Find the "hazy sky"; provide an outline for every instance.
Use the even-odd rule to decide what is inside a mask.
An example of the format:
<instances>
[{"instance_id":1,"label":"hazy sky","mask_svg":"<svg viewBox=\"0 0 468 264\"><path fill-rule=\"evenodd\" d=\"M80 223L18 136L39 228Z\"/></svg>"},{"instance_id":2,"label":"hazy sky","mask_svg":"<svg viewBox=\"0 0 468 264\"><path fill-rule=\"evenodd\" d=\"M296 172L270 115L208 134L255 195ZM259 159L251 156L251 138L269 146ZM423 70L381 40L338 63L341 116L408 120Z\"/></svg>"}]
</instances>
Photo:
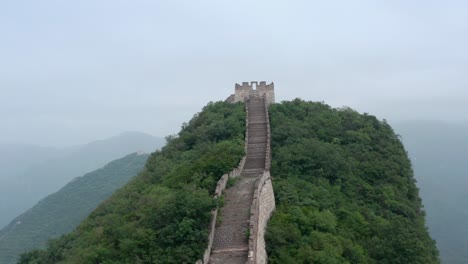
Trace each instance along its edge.
<instances>
[{"instance_id":1,"label":"hazy sky","mask_svg":"<svg viewBox=\"0 0 468 264\"><path fill-rule=\"evenodd\" d=\"M392 0L329 1L217 0L208 1L146 0L83 0L75 1L29 0L0 1L0 142L22 142L56 146L78 144L132 130L163 136L177 132L182 122L187 121L209 101L224 100L234 89L234 82L257 80L274 81L278 101L300 97L307 100L323 101L334 106L346 106L393 121L408 119L437 119L468 122L468 1Z\"/></svg>"}]
</instances>

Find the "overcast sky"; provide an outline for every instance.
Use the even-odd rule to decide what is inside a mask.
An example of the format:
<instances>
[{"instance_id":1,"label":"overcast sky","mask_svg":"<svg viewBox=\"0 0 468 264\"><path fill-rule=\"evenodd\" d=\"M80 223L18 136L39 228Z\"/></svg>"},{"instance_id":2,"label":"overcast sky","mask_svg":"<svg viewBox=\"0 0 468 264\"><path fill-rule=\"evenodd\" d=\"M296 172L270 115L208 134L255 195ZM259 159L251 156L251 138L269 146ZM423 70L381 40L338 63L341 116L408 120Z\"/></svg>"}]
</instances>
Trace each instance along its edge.
<instances>
[{"instance_id":1,"label":"overcast sky","mask_svg":"<svg viewBox=\"0 0 468 264\"><path fill-rule=\"evenodd\" d=\"M75 1L29 0L0 1L0 142L19 142L56 146L79 144L132 130L163 136L176 133L182 122L187 121L209 101L224 100L234 89L234 83L253 80L274 82L278 101L299 97L306 100L323 101L333 106L346 106L392 121L413 119L461 121L468 122L468 1L392 0L329 1L217 0L208 1L146 0L83 0Z\"/></svg>"}]
</instances>

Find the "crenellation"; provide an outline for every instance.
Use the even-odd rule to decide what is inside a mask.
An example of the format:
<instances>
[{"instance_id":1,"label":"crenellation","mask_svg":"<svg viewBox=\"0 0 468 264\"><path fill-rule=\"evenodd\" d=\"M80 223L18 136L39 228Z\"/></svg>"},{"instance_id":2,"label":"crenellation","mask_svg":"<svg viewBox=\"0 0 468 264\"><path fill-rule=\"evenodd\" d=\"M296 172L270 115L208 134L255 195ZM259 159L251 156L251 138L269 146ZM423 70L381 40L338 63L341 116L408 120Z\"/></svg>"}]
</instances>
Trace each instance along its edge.
<instances>
[{"instance_id":1,"label":"crenellation","mask_svg":"<svg viewBox=\"0 0 468 264\"><path fill-rule=\"evenodd\" d=\"M236 102L243 102L250 98L251 95L254 95L262 97L265 96L268 105L275 102L274 88L274 84L272 81L269 85L264 81L252 81L250 82L242 82L241 84L235 83L235 90L234 97L233 101L231 96L229 101Z\"/></svg>"},{"instance_id":2,"label":"crenellation","mask_svg":"<svg viewBox=\"0 0 468 264\"><path fill-rule=\"evenodd\" d=\"M250 86L249 82L242 82L242 84L240 85L236 83L235 86L234 102L243 102L247 99L248 99L251 92L253 90L251 84Z\"/></svg>"}]
</instances>

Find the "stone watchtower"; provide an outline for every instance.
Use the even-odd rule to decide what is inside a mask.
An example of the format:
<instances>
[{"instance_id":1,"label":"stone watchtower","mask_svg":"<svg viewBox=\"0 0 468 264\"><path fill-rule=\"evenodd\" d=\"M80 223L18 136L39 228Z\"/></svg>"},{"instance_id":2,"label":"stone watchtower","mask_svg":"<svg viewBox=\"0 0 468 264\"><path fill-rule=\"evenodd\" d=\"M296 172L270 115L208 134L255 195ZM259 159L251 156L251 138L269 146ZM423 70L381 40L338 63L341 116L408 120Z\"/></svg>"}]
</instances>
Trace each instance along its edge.
<instances>
[{"instance_id":1,"label":"stone watchtower","mask_svg":"<svg viewBox=\"0 0 468 264\"><path fill-rule=\"evenodd\" d=\"M231 95L228 99L229 102L243 102L251 96L258 96L262 97L265 96L267 104L275 103L274 87L274 83L266 84L265 80L260 82L254 81L249 82L242 82L242 85L235 83L235 94Z\"/></svg>"}]
</instances>

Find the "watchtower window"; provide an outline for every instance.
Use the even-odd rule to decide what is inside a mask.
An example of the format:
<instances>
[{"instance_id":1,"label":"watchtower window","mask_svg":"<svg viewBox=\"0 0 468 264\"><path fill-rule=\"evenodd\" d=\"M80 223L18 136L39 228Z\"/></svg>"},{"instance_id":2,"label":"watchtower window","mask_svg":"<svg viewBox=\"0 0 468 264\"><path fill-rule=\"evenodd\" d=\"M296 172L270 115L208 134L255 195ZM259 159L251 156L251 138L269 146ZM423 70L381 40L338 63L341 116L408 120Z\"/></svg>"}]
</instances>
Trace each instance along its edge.
<instances>
[{"instance_id":1,"label":"watchtower window","mask_svg":"<svg viewBox=\"0 0 468 264\"><path fill-rule=\"evenodd\" d=\"M251 81L251 86L253 90L257 90L258 84L258 82L256 81Z\"/></svg>"}]
</instances>

